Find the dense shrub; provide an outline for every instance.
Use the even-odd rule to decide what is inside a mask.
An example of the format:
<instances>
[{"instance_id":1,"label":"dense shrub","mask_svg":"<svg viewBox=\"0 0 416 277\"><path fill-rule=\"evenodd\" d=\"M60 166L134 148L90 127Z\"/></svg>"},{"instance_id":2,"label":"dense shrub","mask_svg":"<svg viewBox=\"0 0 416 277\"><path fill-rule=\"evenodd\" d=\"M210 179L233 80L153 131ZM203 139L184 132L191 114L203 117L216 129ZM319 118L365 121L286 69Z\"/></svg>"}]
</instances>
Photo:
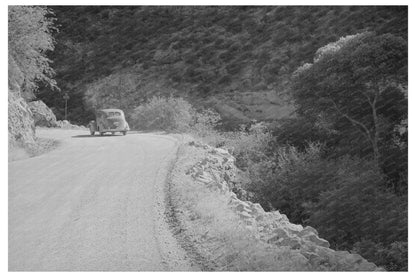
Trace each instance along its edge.
<instances>
[{"instance_id":1,"label":"dense shrub","mask_svg":"<svg viewBox=\"0 0 416 277\"><path fill-rule=\"evenodd\" d=\"M334 245L339 248L345 248L362 239L370 239L377 242L391 242L405 240L407 237L407 203L402 201L399 197L390 192L382 190L383 184L383 176L376 168L372 168L362 162L358 165L352 165L356 168L348 167L342 174L338 173L335 179L335 186L329 190L320 192L319 199L311 210L313 215L307 221L314 226L318 226L323 236L332 241Z\"/></svg>"},{"instance_id":2,"label":"dense shrub","mask_svg":"<svg viewBox=\"0 0 416 277\"><path fill-rule=\"evenodd\" d=\"M217 131L216 127L220 126L221 116L213 110L210 109L194 113L194 121L190 129L190 133L194 136L215 147L220 147L224 145L225 137L221 132Z\"/></svg>"},{"instance_id":3,"label":"dense shrub","mask_svg":"<svg viewBox=\"0 0 416 277\"><path fill-rule=\"evenodd\" d=\"M170 131L187 132L215 146L220 146L224 145L225 136L215 129L220 126L221 116L217 113L210 109L198 111L188 102L182 98L171 97L154 97L135 109L131 116L132 118L132 124L135 128L143 130L157 130Z\"/></svg>"},{"instance_id":4,"label":"dense shrub","mask_svg":"<svg viewBox=\"0 0 416 277\"><path fill-rule=\"evenodd\" d=\"M239 131L227 133L226 138L225 147L229 148L231 152L236 158L236 162L238 167L244 170L248 168L251 163L256 163L265 159L268 152L272 140L272 136L266 126L262 123L256 123L247 128L245 125L242 125Z\"/></svg>"},{"instance_id":5,"label":"dense shrub","mask_svg":"<svg viewBox=\"0 0 416 277\"><path fill-rule=\"evenodd\" d=\"M405 270L407 266L407 204L406 200L385 189L386 178L380 171L374 162L346 156L336 159L327 159L323 158L324 148L321 144L311 143L302 151L292 146L281 146L276 149L274 157L250 164L249 168L251 183L247 188L264 207L270 209L277 209L286 214L292 222L312 225L318 230L321 236L330 241L332 248L346 250L354 250L368 259L391 270Z\"/></svg>"},{"instance_id":6,"label":"dense shrub","mask_svg":"<svg viewBox=\"0 0 416 277\"><path fill-rule=\"evenodd\" d=\"M280 144L284 144L291 145L297 148L302 150L306 149L311 142L324 142L327 144L332 141L336 138L336 132L335 132L327 127L324 122L317 123L312 121L307 118L298 116L294 118L288 118L280 121L279 124L272 127L272 132L276 143Z\"/></svg>"},{"instance_id":7,"label":"dense shrub","mask_svg":"<svg viewBox=\"0 0 416 277\"><path fill-rule=\"evenodd\" d=\"M389 244L377 243L370 240L364 240L354 244L353 251L361 254L361 255L370 259L375 263L379 265L383 265L387 270L392 271L407 271L408 265L408 245L407 241L396 241Z\"/></svg>"},{"instance_id":8,"label":"dense shrub","mask_svg":"<svg viewBox=\"0 0 416 277\"><path fill-rule=\"evenodd\" d=\"M239 168L246 171L253 165L266 159L269 154L270 154L273 138L270 132L264 123L255 123L250 126L242 125L238 131L223 132L218 130L220 116L215 112L208 110L208 111L196 114L196 122L191 129L191 133L203 141L215 147L221 147L225 148L236 157L236 163ZM241 199L248 200L252 200L253 196L244 189L243 184L239 183L234 183L231 188L234 193Z\"/></svg>"},{"instance_id":9,"label":"dense shrub","mask_svg":"<svg viewBox=\"0 0 416 277\"><path fill-rule=\"evenodd\" d=\"M344 184L340 188L321 193L320 200L312 210L311 216L307 223L317 228L321 235L330 241L333 248L354 250L369 260L390 270L407 270L407 202L392 193L380 190L381 175L377 172L363 170L358 174L354 171L349 179L343 180Z\"/></svg>"},{"instance_id":10,"label":"dense shrub","mask_svg":"<svg viewBox=\"0 0 416 277\"><path fill-rule=\"evenodd\" d=\"M263 207L271 209L278 209L285 213L294 222L301 223L308 218L308 208L313 201L317 201L320 193L333 184L336 172L334 163L329 163L321 160L321 145L317 144L310 144L304 153L293 146L283 146L276 149L273 157L264 160L260 162L253 162L248 169L250 174L251 183L247 190L254 192L257 201L261 203Z\"/></svg>"},{"instance_id":11,"label":"dense shrub","mask_svg":"<svg viewBox=\"0 0 416 277\"><path fill-rule=\"evenodd\" d=\"M321 235L330 241L333 247L340 249L353 249L371 261L390 270L407 270L407 201L391 192L384 189L385 176L375 167L370 164L361 162L353 167L346 168L343 175L338 174L334 188L330 190L322 192L319 197L319 201L310 209L311 213L308 223L318 229Z\"/></svg>"},{"instance_id":12,"label":"dense shrub","mask_svg":"<svg viewBox=\"0 0 416 277\"><path fill-rule=\"evenodd\" d=\"M142 130L152 130L175 131L187 131L193 122L193 117L195 112L192 106L188 102L181 98L175 98L171 96L167 98L159 97L154 97L144 104L135 109L132 116L132 125L136 128Z\"/></svg>"}]
</instances>

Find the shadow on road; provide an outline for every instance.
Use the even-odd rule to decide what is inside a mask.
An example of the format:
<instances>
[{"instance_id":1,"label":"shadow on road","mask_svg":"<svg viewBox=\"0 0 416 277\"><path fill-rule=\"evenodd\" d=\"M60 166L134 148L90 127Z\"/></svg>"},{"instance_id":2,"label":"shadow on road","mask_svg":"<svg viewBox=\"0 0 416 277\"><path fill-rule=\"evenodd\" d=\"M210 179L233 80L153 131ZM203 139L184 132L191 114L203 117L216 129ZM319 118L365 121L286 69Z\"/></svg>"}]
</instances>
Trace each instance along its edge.
<instances>
[{"instance_id":1,"label":"shadow on road","mask_svg":"<svg viewBox=\"0 0 416 277\"><path fill-rule=\"evenodd\" d=\"M145 134L162 135L175 134L163 131L148 131L130 130L127 135L140 134ZM74 138L95 138L106 137L123 136L122 134L118 133L117 133L113 135L111 134L105 134L102 136L98 134L94 135L87 134L83 135L75 135L71 137Z\"/></svg>"},{"instance_id":2,"label":"shadow on road","mask_svg":"<svg viewBox=\"0 0 416 277\"><path fill-rule=\"evenodd\" d=\"M95 138L110 137L118 136L122 136L124 135L120 135L116 134L117 135L112 135L106 134L108 135L102 135L104 136L98 135L76 135L71 137L74 138Z\"/></svg>"}]
</instances>

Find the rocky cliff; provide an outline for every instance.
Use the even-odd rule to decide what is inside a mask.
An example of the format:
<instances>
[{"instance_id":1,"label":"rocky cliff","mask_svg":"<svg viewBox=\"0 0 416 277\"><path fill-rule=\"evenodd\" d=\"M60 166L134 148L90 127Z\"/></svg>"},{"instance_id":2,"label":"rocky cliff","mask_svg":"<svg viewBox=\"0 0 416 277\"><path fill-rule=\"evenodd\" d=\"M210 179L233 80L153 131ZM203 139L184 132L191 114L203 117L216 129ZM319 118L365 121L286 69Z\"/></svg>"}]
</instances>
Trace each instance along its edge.
<instances>
[{"instance_id":1,"label":"rocky cliff","mask_svg":"<svg viewBox=\"0 0 416 277\"><path fill-rule=\"evenodd\" d=\"M41 101L33 101L29 103L22 97L20 90L20 86L16 85L9 89L8 94L8 160L11 161L23 159L39 155L52 149L58 145L57 141L45 138L38 138L36 135L36 127L56 127L66 129L85 129L85 127L74 125L65 120L63 121L57 121L55 116L51 110Z\"/></svg>"},{"instance_id":2,"label":"rocky cliff","mask_svg":"<svg viewBox=\"0 0 416 277\"><path fill-rule=\"evenodd\" d=\"M33 115L35 125L37 126L44 127L56 127L57 125L56 117L52 111L46 105L43 101L37 100L39 101L33 101L28 104L31 111Z\"/></svg>"},{"instance_id":3,"label":"rocky cliff","mask_svg":"<svg viewBox=\"0 0 416 277\"><path fill-rule=\"evenodd\" d=\"M9 88L8 95L8 128L9 146L14 145L21 144L19 145L34 144L35 142L35 123L33 119L33 115L26 101L22 97L18 89L10 90Z\"/></svg>"}]
</instances>

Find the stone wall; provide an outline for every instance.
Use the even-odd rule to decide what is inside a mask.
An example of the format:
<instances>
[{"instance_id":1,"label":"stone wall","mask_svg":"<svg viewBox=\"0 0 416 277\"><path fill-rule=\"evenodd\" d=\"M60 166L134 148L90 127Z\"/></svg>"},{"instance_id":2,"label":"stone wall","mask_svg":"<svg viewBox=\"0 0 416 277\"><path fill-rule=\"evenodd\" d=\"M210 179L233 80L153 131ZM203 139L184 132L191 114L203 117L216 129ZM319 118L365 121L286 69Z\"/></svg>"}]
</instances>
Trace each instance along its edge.
<instances>
[{"instance_id":1,"label":"stone wall","mask_svg":"<svg viewBox=\"0 0 416 277\"><path fill-rule=\"evenodd\" d=\"M224 149L214 148L198 142L193 141L188 144L195 147L202 148L206 151L206 156L201 160L189 169L186 173L192 177L194 181L209 187L210 189L217 190L228 197L228 206L237 213L246 228L251 231L254 237L263 242L290 249L299 253L305 257L313 269L325 271L329 270L342 271L378 271L383 269L377 267L374 263L369 262L359 255L350 253L346 251L336 251L330 248L329 242L324 239L319 237L318 233L313 227L292 224L285 215L280 213L279 211L265 212L259 204L241 200L229 189L234 186L238 179L237 174L238 170L235 166L235 158Z\"/></svg>"}]
</instances>

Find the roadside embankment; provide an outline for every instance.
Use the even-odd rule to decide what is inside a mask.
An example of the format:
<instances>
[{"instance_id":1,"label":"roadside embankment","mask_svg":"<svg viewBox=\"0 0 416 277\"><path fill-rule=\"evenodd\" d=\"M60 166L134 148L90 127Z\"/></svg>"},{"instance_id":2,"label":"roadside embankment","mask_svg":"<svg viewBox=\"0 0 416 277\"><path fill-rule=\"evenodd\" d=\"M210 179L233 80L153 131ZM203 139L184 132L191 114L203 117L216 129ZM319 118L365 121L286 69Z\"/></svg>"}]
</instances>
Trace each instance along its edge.
<instances>
[{"instance_id":1,"label":"roadside embankment","mask_svg":"<svg viewBox=\"0 0 416 277\"><path fill-rule=\"evenodd\" d=\"M171 182L169 188L169 199L170 209L176 223L174 227L176 235L184 245L183 247L193 254L206 270L241 271L373 271L382 270L374 264L367 261L359 255L350 253L346 251L336 251L330 248L328 241L319 237L317 231L309 226L303 226L290 223L286 216L277 211L265 212L259 204L240 200L230 189L238 180L238 171L234 164L235 158L224 149L212 147L187 138L180 148L178 160L171 174Z\"/></svg>"},{"instance_id":2,"label":"roadside embankment","mask_svg":"<svg viewBox=\"0 0 416 277\"><path fill-rule=\"evenodd\" d=\"M55 128L37 127L35 129L35 134L30 142L20 140L16 140L10 139L10 132L9 137L8 160L9 162L33 157L41 155L50 151L54 149L59 146L60 142L59 140L50 138L44 137L42 135L43 130L55 130L59 131L60 129L65 130L78 130L87 132L88 129L83 126L79 126L71 124L67 121L56 121L59 126Z\"/></svg>"},{"instance_id":3,"label":"roadside embankment","mask_svg":"<svg viewBox=\"0 0 416 277\"><path fill-rule=\"evenodd\" d=\"M47 152L53 149L60 143L56 140L38 137L36 132L38 127L57 127L63 129L83 129L87 130L86 127L74 125L65 120L63 121L57 121L55 116L51 110L41 101L34 101L29 103L22 97L20 87L16 84L13 89L8 89L8 161L13 161L33 157Z\"/></svg>"}]
</instances>

